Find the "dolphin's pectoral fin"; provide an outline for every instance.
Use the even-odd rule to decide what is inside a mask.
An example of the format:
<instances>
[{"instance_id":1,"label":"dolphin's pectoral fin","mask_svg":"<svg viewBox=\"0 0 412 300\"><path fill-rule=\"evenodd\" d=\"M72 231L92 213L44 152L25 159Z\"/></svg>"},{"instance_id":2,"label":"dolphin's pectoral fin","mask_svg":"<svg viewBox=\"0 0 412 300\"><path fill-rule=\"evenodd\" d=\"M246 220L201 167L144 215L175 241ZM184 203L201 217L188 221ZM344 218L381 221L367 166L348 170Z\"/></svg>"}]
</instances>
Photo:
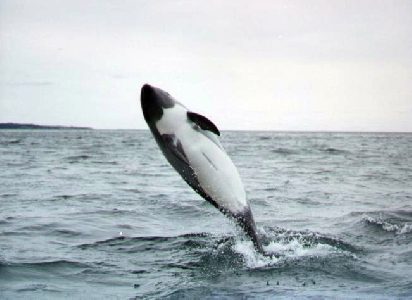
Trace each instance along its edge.
<instances>
[{"instance_id":1,"label":"dolphin's pectoral fin","mask_svg":"<svg viewBox=\"0 0 412 300\"><path fill-rule=\"evenodd\" d=\"M215 124L207 118L205 116L192 112L188 111L187 114L188 119L195 123L196 124L202 129L204 130L208 130L214 133L219 136L220 136L220 134L219 130Z\"/></svg>"}]
</instances>

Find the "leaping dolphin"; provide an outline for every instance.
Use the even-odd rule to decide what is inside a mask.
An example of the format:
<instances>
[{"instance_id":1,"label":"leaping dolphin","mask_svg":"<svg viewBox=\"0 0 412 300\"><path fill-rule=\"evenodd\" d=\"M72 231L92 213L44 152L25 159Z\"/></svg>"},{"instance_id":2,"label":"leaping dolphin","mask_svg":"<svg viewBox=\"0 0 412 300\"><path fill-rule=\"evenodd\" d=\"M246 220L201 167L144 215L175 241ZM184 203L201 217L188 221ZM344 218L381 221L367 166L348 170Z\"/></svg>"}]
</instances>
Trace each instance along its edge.
<instances>
[{"instance_id":1,"label":"leaping dolphin","mask_svg":"<svg viewBox=\"0 0 412 300\"><path fill-rule=\"evenodd\" d=\"M218 138L220 133L216 125L207 118L199 114L190 111L183 105L174 99L166 92L158 88L145 84L141 90L141 105L144 117L157 143L168 161L187 183L191 187L200 195L223 213L233 218L252 240L255 247L260 253L264 253L261 243L257 235L255 222L246 195L240 176L234 164L224 150Z\"/></svg>"}]
</instances>

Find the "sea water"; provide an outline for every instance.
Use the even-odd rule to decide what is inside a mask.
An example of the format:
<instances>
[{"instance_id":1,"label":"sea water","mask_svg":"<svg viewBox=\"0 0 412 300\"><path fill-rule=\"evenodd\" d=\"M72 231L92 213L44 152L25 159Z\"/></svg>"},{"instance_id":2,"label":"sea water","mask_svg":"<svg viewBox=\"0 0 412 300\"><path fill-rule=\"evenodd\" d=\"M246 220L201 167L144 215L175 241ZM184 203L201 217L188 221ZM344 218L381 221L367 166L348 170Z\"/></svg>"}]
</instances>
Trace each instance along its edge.
<instances>
[{"instance_id":1,"label":"sea water","mask_svg":"<svg viewBox=\"0 0 412 300\"><path fill-rule=\"evenodd\" d=\"M192 190L169 165L161 153L149 131L124 130L1 130L0 135L0 299L53 299L66 298L89 299L261 299L284 298L412 298L412 135L399 133L296 133L223 131L222 144L240 171L265 250L274 254L271 258L255 252L252 244L234 224Z\"/></svg>"}]
</instances>

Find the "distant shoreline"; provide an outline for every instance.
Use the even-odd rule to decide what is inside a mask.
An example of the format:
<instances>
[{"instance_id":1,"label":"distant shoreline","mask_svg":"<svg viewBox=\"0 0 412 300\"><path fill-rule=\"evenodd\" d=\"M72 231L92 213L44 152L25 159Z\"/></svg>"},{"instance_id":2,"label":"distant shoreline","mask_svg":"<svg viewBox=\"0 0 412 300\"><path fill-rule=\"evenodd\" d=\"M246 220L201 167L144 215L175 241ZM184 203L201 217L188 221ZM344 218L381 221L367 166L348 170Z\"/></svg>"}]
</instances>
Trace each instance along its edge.
<instances>
[{"instance_id":1,"label":"distant shoreline","mask_svg":"<svg viewBox=\"0 0 412 300\"><path fill-rule=\"evenodd\" d=\"M53 125L40 125L28 123L0 123L0 130L3 129L46 129L48 130L53 129L60 130L64 129L75 130L91 130L94 128L88 127L67 126Z\"/></svg>"}]
</instances>

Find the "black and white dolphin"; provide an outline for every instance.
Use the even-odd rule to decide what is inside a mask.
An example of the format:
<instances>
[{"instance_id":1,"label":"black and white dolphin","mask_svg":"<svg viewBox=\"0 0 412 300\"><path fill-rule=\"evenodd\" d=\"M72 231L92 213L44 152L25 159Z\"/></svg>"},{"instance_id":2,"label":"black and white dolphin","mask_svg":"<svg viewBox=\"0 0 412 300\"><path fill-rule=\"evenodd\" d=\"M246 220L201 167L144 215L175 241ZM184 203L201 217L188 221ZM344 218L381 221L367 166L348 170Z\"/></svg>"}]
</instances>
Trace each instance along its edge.
<instances>
[{"instance_id":1,"label":"black and white dolphin","mask_svg":"<svg viewBox=\"0 0 412 300\"><path fill-rule=\"evenodd\" d=\"M257 250L263 254L262 245L256 233L256 227L243 185L236 167L224 150L218 139L220 133L217 127L206 117L190 111L180 103L172 98L168 93L158 88L145 84L141 90L141 105L144 117L158 145L169 162L188 184L199 194L226 215L234 218L252 240Z\"/></svg>"}]
</instances>

